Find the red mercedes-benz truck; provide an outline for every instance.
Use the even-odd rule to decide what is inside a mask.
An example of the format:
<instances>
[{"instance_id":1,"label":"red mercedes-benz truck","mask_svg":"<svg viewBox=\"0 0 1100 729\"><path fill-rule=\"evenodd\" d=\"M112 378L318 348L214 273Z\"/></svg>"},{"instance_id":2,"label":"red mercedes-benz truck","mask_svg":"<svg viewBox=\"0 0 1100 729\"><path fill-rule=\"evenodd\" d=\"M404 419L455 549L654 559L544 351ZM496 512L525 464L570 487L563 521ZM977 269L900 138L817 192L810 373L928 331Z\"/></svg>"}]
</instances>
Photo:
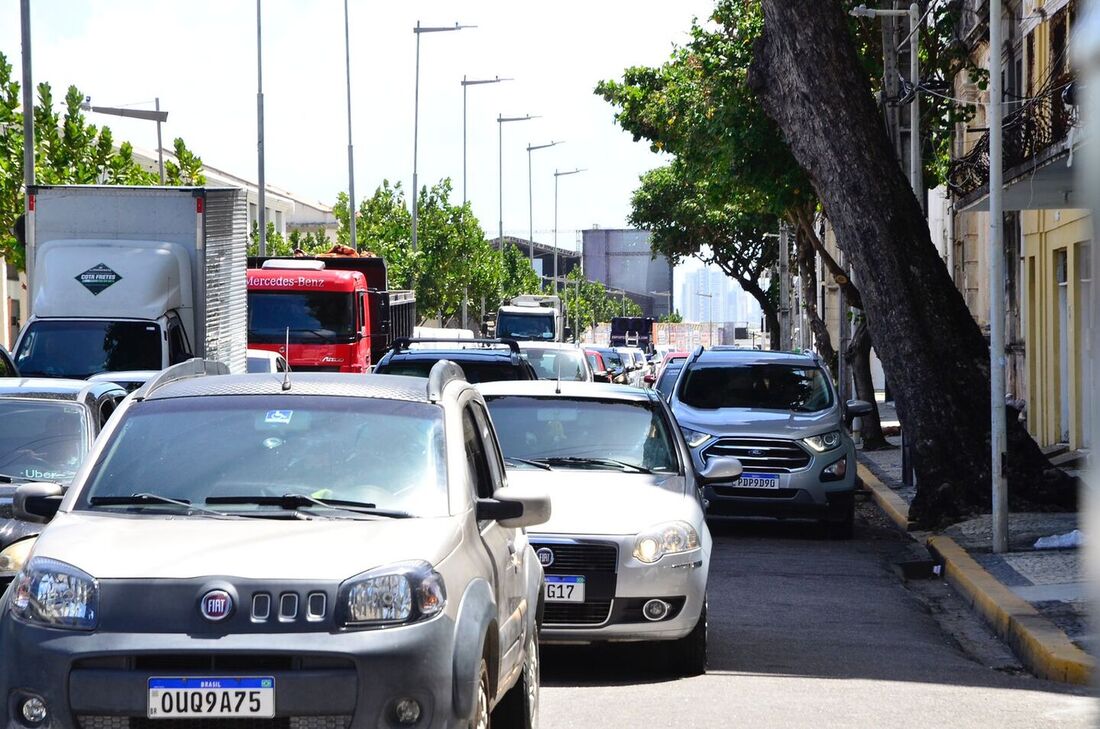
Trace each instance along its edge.
<instances>
[{"instance_id":1,"label":"red mercedes-benz truck","mask_svg":"<svg viewBox=\"0 0 1100 729\"><path fill-rule=\"evenodd\" d=\"M415 297L413 291L389 290L385 262L380 258L369 257L320 256L301 258L250 258L247 276L248 302L248 347L280 352L295 371L365 372L381 358L395 337L411 337L416 322Z\"/></svg>"}]
</instances>

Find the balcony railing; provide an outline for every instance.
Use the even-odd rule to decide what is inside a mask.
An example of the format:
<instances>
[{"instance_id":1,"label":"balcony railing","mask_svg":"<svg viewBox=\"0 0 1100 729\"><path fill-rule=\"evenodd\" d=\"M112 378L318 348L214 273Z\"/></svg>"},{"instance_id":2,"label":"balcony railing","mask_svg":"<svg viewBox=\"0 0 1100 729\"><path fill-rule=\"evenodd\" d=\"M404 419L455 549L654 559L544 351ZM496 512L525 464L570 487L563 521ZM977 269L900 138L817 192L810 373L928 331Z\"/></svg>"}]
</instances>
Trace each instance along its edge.
<instances>
[{"instance_id":1,"label":"balcony railing","mask_svg":"<svg viewBox=\"0 0 1100 729\"><path fill-rule=\"evenodd\" d=\"M1039 162L1042 154L1067 139L1069 131L1078 124L1077 108L1070 99L1075 81L1069 74L1055 79L1051 79L1036 96L1005 116L1003 123L1003 168L1008 171L1029 161ZM964 198L989 183L989 134L988 130L967 154L953 162L948 173L948 185L955 197Z\"/></svg>"}]
</instances>

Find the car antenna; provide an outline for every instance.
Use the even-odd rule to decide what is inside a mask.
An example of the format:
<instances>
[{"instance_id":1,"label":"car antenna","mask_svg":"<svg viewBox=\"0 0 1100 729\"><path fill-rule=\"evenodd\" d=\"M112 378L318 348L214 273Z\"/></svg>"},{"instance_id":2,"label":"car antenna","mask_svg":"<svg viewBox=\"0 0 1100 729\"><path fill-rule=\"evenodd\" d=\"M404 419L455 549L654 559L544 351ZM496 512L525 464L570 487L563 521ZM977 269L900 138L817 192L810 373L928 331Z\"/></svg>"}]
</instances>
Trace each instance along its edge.
<instances>
[{"instance_id":1,"label":"car antenna","mask_svg":"<svg viewBox=\"0 0 1100 729\"><path fill-rule=\"evenodd\" d=\"M555 359L556 365L556 372L557 376L556 380L555 395L561 395L561 361L562 360L561 351L558 351Z\"/></svg>"},{"instance_id":2,"label":"car antenna","mask_svg":"<svg viewBox=\"0 0 1100 729\"><path fill-rule=\"evenodd\" d=\"M282 391L289 391L291 388L290 373L290 367L288 362L281 387ZM285 350L286 356L289 360L289 327L287 327L285 337Z\"/></svg>"}]
</instances>

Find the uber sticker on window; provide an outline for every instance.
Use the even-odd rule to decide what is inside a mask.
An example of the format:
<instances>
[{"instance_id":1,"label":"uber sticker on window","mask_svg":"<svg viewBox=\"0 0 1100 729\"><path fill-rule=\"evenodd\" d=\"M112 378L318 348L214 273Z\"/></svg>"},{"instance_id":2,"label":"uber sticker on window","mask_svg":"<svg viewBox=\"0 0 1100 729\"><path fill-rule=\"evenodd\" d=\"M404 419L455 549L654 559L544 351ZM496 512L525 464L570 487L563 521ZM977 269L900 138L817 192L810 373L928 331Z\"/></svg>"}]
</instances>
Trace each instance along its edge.
<instances>
[{"instance_id":1,"label":"uber sticker on window","mask_svg":"<svg viewBox=\"0 0 1100 729\"><path fill-rule=\"evenodd\" d=\"M285 425L290 423L293 415L293 410L272 410L267 412L265 419L265 423L272 424L278 424Z\"/></svg>"}]
</instances>

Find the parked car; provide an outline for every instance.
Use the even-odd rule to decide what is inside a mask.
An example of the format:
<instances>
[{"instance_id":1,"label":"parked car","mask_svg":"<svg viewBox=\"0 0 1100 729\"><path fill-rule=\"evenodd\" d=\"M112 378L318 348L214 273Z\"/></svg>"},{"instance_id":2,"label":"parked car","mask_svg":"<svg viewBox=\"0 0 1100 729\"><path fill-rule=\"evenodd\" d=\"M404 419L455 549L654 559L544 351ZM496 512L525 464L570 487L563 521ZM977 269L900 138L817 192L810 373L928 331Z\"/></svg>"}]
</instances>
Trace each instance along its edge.
<instances>
[{"instance_id":1,"label":"parked car","mask_svg":"<svg viewBox=\"0 0 1100 729\"><path fill-rule=\"evenodd\" d=\"M0 344L0 377L18 377L19 373L9 352Z\"/></svg>"},{"instance_id":2,"label":"parked car","mask_svg":"<svg viewBox=\"0 0 1100 729\"><path fill-rule=\"evenodd\" d=\"M530 364L522 355L516 340L456 339L431 338L427 339L402 339L398 338L373 371L377 374L383 374L427 377L435 364L442 360L451 361L461 367L468 382L473 383L501 380L537 380L537 374Z\"/></svg>"},{"instance_id":3,"label":"parked car","mask_svg":"<svg viewBox=\"0 0 1100 729\"><path fill-rule=\"evenodd\" d=\"M608 347L596 347L592 349L600 354L607 366L610 377L612 383L621 384L628 384L629 376L626 363L621 354L617 349Z\"/></svg>"},{"instance_id":4,"label":"parked car","mask_svg":"<svg viewBox=\"0 0 1100 729\"><path fill-rule=\"evenodd\" d=\"M23 518L53 519L0 604L0 684L6 723L63 729L142 725L151 718L214 722L245 718L298 727L488 726L530 728L538 721L537 617L541 614L542 570L522 528L549 518L549 499L509 490L499 447L481 397L452 363L439 362L427 379L332 373L292 374L290 388L266 374L203 376L205 364L194 360L167 370L123 402L66 495L41 485L21 485L14 508Z\"/></svg>"},{"instance_id":5,"label":"parked car","mask_svg":"<svg viewBox=\"0 0 1100 729\"><path fill-rule=\"evenodd\" d=\"M689 676L705 671L707 638L706 593L711 545L699 486L687 447L666 404L651 391L617 385L536 382L480 385L501 442L513 486L549 492L555 507L550 521L528 531L545 573L545 611L540 640L546 642L664 641L673 667ZM741 470L735 458L712 459L702 478L734 479Z\"/></svg>"},{"instance_id":6,"label":"parked car","mask_svg":"<svg viewBox=\"0 0 1100 729\"><path fill-rule=\"evenodd\" d=\"M574 344L561 342L548 342L524 341L520 346L521 354L533 367L539 379L594 382L594 374L583 349Z\"/></svg>"},{"instance_id":7,"label":"parked car","mask_svg":"<svg viewBox=\"0 0 1100 729\"><path fill-rule=\"evenodd\" d=\"M599 351L591 349L585 349L584 352L590 367L593 371L593 378L595 382L611 383L614 373L605 362L603 356Z\"/></svg>"},{"instance_id":8,"label":"parked car","mask_svg":"<svg viewBox=\"0 0 1100 729\"><path fill-rule=\"evenodd\" d=\"M288 371L289 366L284 356L276 352L265 350L249 349L246 351L247 357L247 372L252 373L282 373Z\"/></svg>"},{"instance_id":9,"label":"parked car","mask_svg":"<svg viewBox=\"0 0 1100 729\"><path fill-rule=\"evenodd\" d=\"M699 346L686 361L669 402L691 450L696 471L703 471L715 458L736 457L745 470L738 482L712 482L705 487L709 516L764 516L811 518L821 520L836 538L851 538L853 528L856 469L854 444L847 430L852 418L869 413L872 405L855 399L841 404L826 369L815 355L718 347L705 350Z\"/></svg>"},{"instance_id":10,"label":"parked car","mask_svg":"<svg viewBox=\"0 0 1100 729\"><path fill-rule=\"evenodd\" d=\"M132 370L134 371L111 372L98 373L89 377L87 381L104 382L112 382L119 385L129 393L139 388L158 374L161 370Z\"/></svg>"},{"instance_id":11,"label":"parked car","mask_svg":"<svg viewBox=\"0 0 1100 729\"><path fill-rule=\"evenodd\" d=\"M663 360L659 366L656 374L652 376L652 383L656 390L668 401L676 380L689 354L685 352L669 352L664 356Z\"/></svg>"},{"instance_id":12,"label":"parked car","mask_svg":"<svg viewBox=\"0 0 1100 729\"><path fill-rule=\"evenodd\" d=\"M625 367L627 384L639 387L643 386L643 382L645 362L644 354L639 349L631 347L616 347L615 349L619 352Z\"/></svg>"},{"instance_id":13,"label":"parked car","mask_svg":"<svg viewBox=\"0 0 1100 729\"><path fill-rule=\"evenodd\" d=\"M12 518L13 496L20 483L49 481L64 487L72 480L100 431L128 393L115 383L59 379L0 378L0 522L0 592L4 589L21 568L43 526L39 523Z\"/></svg>"}]
</instances>

